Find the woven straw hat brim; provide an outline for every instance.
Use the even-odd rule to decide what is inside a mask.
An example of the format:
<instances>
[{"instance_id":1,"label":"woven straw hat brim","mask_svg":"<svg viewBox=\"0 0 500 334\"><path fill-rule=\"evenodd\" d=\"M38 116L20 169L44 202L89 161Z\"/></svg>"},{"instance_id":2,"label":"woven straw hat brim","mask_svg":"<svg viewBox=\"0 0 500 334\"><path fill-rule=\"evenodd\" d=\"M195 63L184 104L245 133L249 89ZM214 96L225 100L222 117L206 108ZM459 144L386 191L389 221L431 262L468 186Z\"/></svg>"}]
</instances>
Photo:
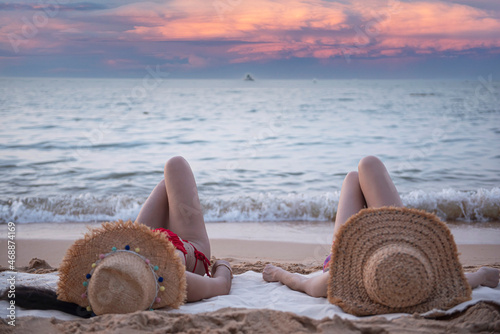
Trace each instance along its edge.
<instances>
[{"instance_id":1,"label":"woven straw hat brim","mask_svg":"<svg viewBox=\"0 0 500 334\"><path fill-rule=\"evenodd\" d=\"M471 299L471 289L466 280L458 256L456 245L448 227L434 215L420 210L404 208L385 207L374 209L365 209L350 218L339 230L332 248L332 259L330 265L330 276L328 286L328 298L331 303L338 305L346 312L359 316L393 313L422 313L435 308L440 309L448 309L458 304ZM407 246L419 251L426 259L430 266L434 280L434 286L428 297L422 302L416 305L403 307L390 307L376 302L371 299L364 285L363 272L371 255L378 250L391 245ZM412 290L407 292L412 295Z\"/></svg>"},{"instance_id":2,"label":"woven straw hat brim","mask_svg":"<svg viewBox=\"0 0 500 334\"><path fill-rule=\"evenodd\" d=\"M104 223L101 227L90 230L83 238L78 240L68 249L59 269L58 299L78 304L83 307L89 306L89 300L81 296L86 292L86 288L83 284L85 277L92 269L92 264L99 260L100 254L106 254L111 252L113 247L124 249L128 244L131 250L140 249L139 254L148 259L152 265L158 266L157 275L163 277L165 291L159 291L160 302L154 302L153 308L169 307L176 308L183 304L186 298L186 285L185 268L181 260L175 252L175 247L161 232L153 232L148 226L138 223L134 223L130 221L125 222L121 221Z\"/></svg>"}]
</instances>

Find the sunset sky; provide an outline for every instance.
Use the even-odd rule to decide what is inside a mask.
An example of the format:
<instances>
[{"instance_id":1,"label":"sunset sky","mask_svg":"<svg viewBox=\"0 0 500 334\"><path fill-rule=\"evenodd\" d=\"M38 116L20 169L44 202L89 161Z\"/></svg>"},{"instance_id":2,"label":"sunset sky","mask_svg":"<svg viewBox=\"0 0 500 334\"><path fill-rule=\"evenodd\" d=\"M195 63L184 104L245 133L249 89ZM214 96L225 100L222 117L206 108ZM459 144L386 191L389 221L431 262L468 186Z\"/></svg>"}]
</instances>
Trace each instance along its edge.
<instances>
[{"instance_id":1,"label":"sunset sky","mask_svg":"<svg viewBox=\"0 0 500 334\"><path fill-rule=\"evenodd\" d=\"M354 1L288 0L185 0L153 1L114 0L108 1L35 0L31 1L0 1L0 76L130 77L136 77L146 74L145 66L158 67L174 78L229 78L240 77L249 72L260 78L471 78L492 74L497 81L500 77L500 0L417 1L375 0Z\"/></svg>"}]
</instances>

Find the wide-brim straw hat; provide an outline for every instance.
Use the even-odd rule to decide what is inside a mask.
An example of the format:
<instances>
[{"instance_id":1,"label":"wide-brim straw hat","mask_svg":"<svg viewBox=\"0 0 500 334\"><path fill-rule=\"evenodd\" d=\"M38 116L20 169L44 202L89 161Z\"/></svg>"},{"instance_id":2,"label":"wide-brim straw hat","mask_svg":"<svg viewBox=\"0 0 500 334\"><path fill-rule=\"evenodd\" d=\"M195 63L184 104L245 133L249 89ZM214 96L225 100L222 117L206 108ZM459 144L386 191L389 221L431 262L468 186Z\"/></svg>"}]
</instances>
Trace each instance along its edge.
<instances>
[{"instance_id":1,"label":"wide-brim straw hat","mask_svg":"<svg viewBox=\"0 0 500 334\"><path fill-rule=\"evenodd\" d=\"M137 223L119 221L104 223L101 227L92 229L81 239L76 241L68 250L59 269L58 299L69 302L75 303L98 315L113 313L129 313L142 310L166 307L177 308L186 300L186 287L185 268L172 243L162 233L153 231L145 225Z\"/></svg>"},{"instance_id":2,"label":"wide-brim straw hat","mask_svg":"<svg viewBox=\"0 0 500 334\"><path fill-rule=\"evenodd\" d=\"M359 316L392 313L422 313L434 309L448 309L458 304L471 299L471 289L465 278L462 267L458 259L457 248L452 235L447 226L434 215L420 210L404 208L385 207L374 209L365 209L350 218L339 230L332 248L332 259L330 263L330 276L328 286L328 298L331 303L338 305L346 312Z\"/></svg>"}]
</instances>

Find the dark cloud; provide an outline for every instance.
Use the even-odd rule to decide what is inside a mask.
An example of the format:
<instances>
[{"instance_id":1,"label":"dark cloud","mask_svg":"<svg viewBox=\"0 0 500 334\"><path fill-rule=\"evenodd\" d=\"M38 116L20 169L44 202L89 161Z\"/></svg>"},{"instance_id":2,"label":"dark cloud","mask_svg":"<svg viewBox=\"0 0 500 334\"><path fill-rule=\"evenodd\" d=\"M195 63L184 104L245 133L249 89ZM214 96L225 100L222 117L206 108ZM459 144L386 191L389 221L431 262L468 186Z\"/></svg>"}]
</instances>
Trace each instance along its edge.
<instances>
[{"instance_id":1,"label":"dark cloud","mask_svg":"<svg viewBox=\"0 0 500 334\"><path fill-rule=\"evenodd\" d=\"M486 10L496 10L496 11L500 10L500 1L494 0L452 0L451 2L453 3L466 5L468 6Z\"/></svg>"},{"instance_id":2,"label":"dark cloud","mask_svg":"<svg viewBox=\"0 0 500 334\"><path fill-rule=\"evenodd\" d=\"M500 1L494 0L441 0L440 2L444 3L459 4L480 9L489 10L500 10ZM399 0L399 2L410 3L419 2L422 0Z\"/></svg>"},{"instance_id":3,"label":"dark cloud","mask_svg":"<svg viewBox=\"0 0 500 334\"><path fill-rule=\"evenodd\" d=\"M4 11L13 10L11 11L20 10L33 10L33 6L32 5L24 4L5 3L4 3L0 3L0 10Z\"/></svg>"},{"instance_id":4,"label":"dark cloud","mask_svg":"<svg viewBox=\"0 0 500 334\"><path fill-rule=\"evenodd\" d=\"M88 11L108 9L108 6L99 3L85 2L81 2L66 4L60 4L56 1L49 1L51 2L29 3L0 3L0 11L23 11L34 10L32 11L43 10L49 7L52 11L56 9L60 11Z\"/></svg>"}]
</instances>

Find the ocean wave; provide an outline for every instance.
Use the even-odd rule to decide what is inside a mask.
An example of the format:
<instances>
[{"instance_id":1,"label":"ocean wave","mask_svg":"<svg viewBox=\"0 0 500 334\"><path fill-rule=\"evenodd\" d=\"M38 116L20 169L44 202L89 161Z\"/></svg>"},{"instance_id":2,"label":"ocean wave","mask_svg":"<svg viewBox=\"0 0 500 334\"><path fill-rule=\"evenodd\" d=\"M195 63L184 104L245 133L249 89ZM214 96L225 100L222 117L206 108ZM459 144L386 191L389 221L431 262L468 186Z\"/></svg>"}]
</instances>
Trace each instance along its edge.
<instances>
[{"instance_id":1,"label":"ocean wave","mask_svg":"<svg viewBox=\"0 0 500 334\"><path fill-rule=\"evenodd\" d=\"M445 189L439 192L435 192L427 193L423 191L414 191L402 197L403 202L405 206L416 208L435 213L442 219L447 220L457 220L470 222L475 221L483 222L488 221L500 221L500 188L496 187L491 189L480 189L472 191L459 191L452 189Z\"/></svg>"},{"instance_id":2,"label":"ocean wave","mask_svg":"<svg viewBox=\"0 0 500 334\"><path fill-rule=\"evenodd\" d=\"M252 221L334 221L339 198L339 191L316 195L293 194L283 195L276 195L268 193L262 193L228 197L202 197L201 201L206 222L227 221L237 222ZM29 197L0 200L0 223L5 223L11 221L19 223L54 222L86 222L135 219L145 199L126 195L118 195L103 197L87 194L79 196ZM457 220L469 222L500 221L500 188L494 188L471 191L459 191L452 189L444 189L438 192L415 191L402 195L402 199L405 206L424 210L435 213L443 220Z\"/></svg>"},{"instance_id":3,"label":"ocean wave","mask_svg":"<svg viewBox=\"0 0 500 334\"><path fill-rule=\"evenodd\" d=\"M339 193L335 192L316 196L292 194L284 195L280 196L267 193L241 196L212 198L207 198L202 200L202 205L204 212L205 221L316 221L334 220L339 197Z\"/></svg>"},{"instance_id":4,"label":"ocean wave","mask_svg":"<svg viewBox=\"0 0 500 334\"><path fill-rule=\"evenodd\" d=\"M12 222L23 223L52 222L81 222L104 221L123 219L135 219L144 201L131 196L117 195L104 197L100 197L89 194L74 196L34 197L29 197L17 198L0 201L0 223Z\"/></svg>"}]
</instances>

